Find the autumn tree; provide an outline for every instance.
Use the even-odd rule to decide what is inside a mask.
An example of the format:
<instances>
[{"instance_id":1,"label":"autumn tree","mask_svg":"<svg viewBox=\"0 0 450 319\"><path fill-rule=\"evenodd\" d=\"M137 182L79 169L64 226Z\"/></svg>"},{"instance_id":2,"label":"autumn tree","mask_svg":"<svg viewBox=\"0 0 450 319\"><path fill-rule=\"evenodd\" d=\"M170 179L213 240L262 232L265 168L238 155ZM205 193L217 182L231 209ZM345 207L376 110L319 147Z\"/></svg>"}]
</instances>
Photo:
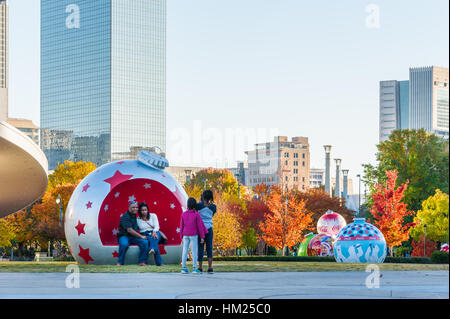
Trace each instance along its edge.
<instances>
[{"instance_id":1,"label":"autumn tree","mask_svg":"<svg viewBox=\"0 0 450 319\"><path fill-rule=\"evenodd\" d=\"M444 193L438 189L437 189L435 194L427 199L422 203L422 209L418 211L414 219L413 225L410 229L410 236L417 240L422 236L424 236L424 225L427 225L426 235L429 239L439 243L444 242L448 242L449 238L449 195Z\"/></svg>"},{"instance_id":2,"label":"autumn tree","mask_svg":"<svg viewBox=\"0 0 450 319\"><path fill-rule=\"evenodd\" d=\"M398 174L396 170L386 171L387 179L385 185L380 183L376 185L376 191L372 196L373 201L374 203L371 210L374 225L378 227L385 237L387 244L391 251L391 256L393 252L393 247L400 245L409 238L408 230L408 226L404 221L404 217L414 214L414 212L407 209L407 205L402 202L407 186L408 182L404 183L397 187L396 184Z\"/></svg>"},{"instance_id":3,"label":"autumn tree","mask_svg":"<svg viewBox=\"0 0 450 319\"><path fill-rule=\"evenodd\" d=\"M31 216L29 208L24 210L21 210L13 214L7 216L2 219L8 227L6 231L13 235L10 238L12 246L19 248L18 249L18 257L22 258L24 252L24 248L32 243L35 239L33 231L33 225L35 222Z\"/></svg>"},{"instance_id":4,"label":"autumn tree","mask_svg":"<svg viewBox=\"0 0 450 319\"><path fill-rule=\"evenodd\" d=\"M38 240L42 243L48 241L52 242L65 240L64 227L64 216L61 216L60 208L56 201L58 194L61 198L61 205L62 203L63 213L66 209L71 196L76 187L76 184L68 184L64 185L59 185L51 190L47 190L42 199L41 202L34 205L31 211L32 217L35 221L33 228L33 232Z\"/></svg>"},{"instance_id":5,"label":"autumn tree","mask_svg":"<svg viewBox=\"0 0 450 319\"><path fill-rule=\"evenodd\" d=\"M209 168L198 171L191 179L189 183L185 184L185 189L187 193L199 196L204 189L211 189L215 195L222 197L226 201L241 202L239 193L243 188L238 182L231 171L224 169L219 169Z\"/></svg>"},{"instance_id":6,"label":"autumn tree","mask_svg":"<svg viewBox=\"0 0 450 319\"><path fill-rule=\"evenodd\" d=\"M230 211L228 206L226 202L219 198L217 202L217 212L213 218L213 229L214 235L213 248L221 255L225 255L232 249L237 248L241 246L241 236L239 224L234 214Z\"/></svg>"},{"instance_id":7,"label":"autumn tree","mask_svg":"<svg viewBox=\"0 0 450 319\"><path fill-rule=\"evenodd\" d=\"M2 218L1 220L0 218L0 247L2 247L6 248L11 246L12 245L12 241L15 237L15 233L9 222L6 218Z\"/></svg>"},{"instance_id":8,"label":"autumn tree","mask_svg":"<svg viewBox=\"0 0 450 319\"><path fill-rule=\"evenodd\" d=\"M430 258L433 251L437 250L437 244L427 238L426 247L424 243L424 236L420 236L417 240L418 241L414 240L412 241L412 245L413 249L411 253L411 256L415 257L427 257ZM426 256L425 255L425 248L426 248L426 252Z\"/></svg>"},{"instance_id":9,"label":"autumn tree","mask_svg":"<svg viewBox=\"0 0 450 319\"><path fill-rule=\"evenodd\" d=\"M288 192L287 194L283 194L278 186L273 186L270 191L265 202L270 211L266 213L264 222L260 222L260 228L262 232L261 238L269 245L282 250L283 256L285 253L285 247L296 245L301 239L305 230L311 229L312 219L306 212L304 202L298 200L292 192Z\"/></svg>"},{"instance_id":10,"label":"autumn tree","mask_svg":"<svg viewBox=\"0 0 450 319\"><path fill-rule=\"evenodd\" d=\"M95 164L88 162L78 161L80 162L66 161L62 164L58 164L55 170L48 178L48 185L47 189L52 190L58 186L63 185L72 184L77 185L90 173L96 169Z\"/></svg>"}]
</instances>

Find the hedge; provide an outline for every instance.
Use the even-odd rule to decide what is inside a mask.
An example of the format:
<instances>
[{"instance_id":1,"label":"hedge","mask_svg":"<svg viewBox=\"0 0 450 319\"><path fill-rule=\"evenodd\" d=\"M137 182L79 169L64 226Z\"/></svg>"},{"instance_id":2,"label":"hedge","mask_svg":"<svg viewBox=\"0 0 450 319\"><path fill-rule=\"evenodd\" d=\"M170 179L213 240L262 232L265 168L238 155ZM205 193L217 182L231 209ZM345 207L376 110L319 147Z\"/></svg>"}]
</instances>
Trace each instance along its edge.
<instances>
[{"instance_id":1,"label":"hedge","mask_svg":"<svg viewBox=\"0 0 450 319\"><path fill-rule=\"evenodd\" d=\"M335 262L335 257L326 257L286 256L227 256L225 257L214 257L214 261L275 261L298 262ZM427 264L431 264L432 262L429 258L417 257L408 257L410 258L402 257L391 257L387 256L384 262L387 263L406 263Z\"/></svg>"},{"instance_id":2,"label":"hedge","mask_svg":"<svg viewBox=\"0 0 450 319\"><path fill-rule=\"evenodd\" d=\"M435 263L444 264L448 264L449 262L449 252L439 251L434 251L431 256L431 260Z\"/></svg>"}]
</instances>

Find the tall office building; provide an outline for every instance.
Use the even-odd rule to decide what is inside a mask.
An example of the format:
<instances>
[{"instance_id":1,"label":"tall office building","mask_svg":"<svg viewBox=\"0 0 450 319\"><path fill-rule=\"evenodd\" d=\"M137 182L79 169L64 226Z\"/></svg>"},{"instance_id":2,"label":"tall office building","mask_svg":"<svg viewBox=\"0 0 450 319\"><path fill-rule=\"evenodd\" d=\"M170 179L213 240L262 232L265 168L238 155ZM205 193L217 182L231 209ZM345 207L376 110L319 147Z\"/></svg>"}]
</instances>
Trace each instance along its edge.
<instances>
[{"instance_id":1,"label":"tall office building","mask_svg":"<svg viewBox=\"0 0 450 319\"><path fill-rule=\"evenodd\" d=\"M399 81L394 80L390 81L380 81L380 108L379 137L380 141L387 140L392 131L398 129L405 129L409 128L409 81Z\"/></svg>"},{"instance_id":2,"label":"tall office building","mask_svg":"<svg viewBox=\"0 0 450 319\"><path fill-rule=\"evenodd\" d=\"M409 73L409 80L405 81L380 81L380 113L379 134L380 142L388 139L392 131L396 129L422 129L440 136L449 137L449 90L448 86L449 72L448 68L432 66L428 67L410 68Z\"/></svg>"},{"instance_id":3,"label":"tall office building","mask_svg":"<svg viewBox=\"0 0 450 319\"><path fill-rule=\"evenodd\" d=\"M441 136L449 137L449 72L448 68L429 66L431 67L410 68L410 127L414 129L424 128L427 131L435 133Z\"/></svg>"},{"instance_id":4,"label":"tall office building","mask_svg":"<svg viewBox=\"0 0 450 319\"><path fill-rule=\"evenodd\" d=\"M8 47L9 34L8 15L8 5L6 0L0 0L0 121L6 121L8 117L8 80L9 76L8 71L8 64L9 60L8 56L9 52Z\"/></svg>"},{"instance_id":5,"label":"tall office building","mask_svg":"<svg viewBox=\"0 0 450 319\"><path fill-rule=\"evenodd\" d=\"M110 161L135 157L137 150L159 147L165 153L166 144L166 0L137 1L119 0L104 0L100 1L82 0L41 0L41 146L49 160L49 169L54 169L57 163L67 159L90 161L98 166Z\"/></svg>"},{"instance_id":6,"label":"tall office building","mask_svg":"<svg viewBox=\"0 0 450 319\"><path fill-rule=\"evenodd\" d=\"M254 187L262 183L270 186L275 185L281 186L283 190L288 189L295 189L303 191L308 189L310 185L310 151L308 137L293 137L291 142L286 136L276 136L273 142L261 143L255 145L255 150L247 151L248 159L248 186Z\"/></svg>"}]
</instances>

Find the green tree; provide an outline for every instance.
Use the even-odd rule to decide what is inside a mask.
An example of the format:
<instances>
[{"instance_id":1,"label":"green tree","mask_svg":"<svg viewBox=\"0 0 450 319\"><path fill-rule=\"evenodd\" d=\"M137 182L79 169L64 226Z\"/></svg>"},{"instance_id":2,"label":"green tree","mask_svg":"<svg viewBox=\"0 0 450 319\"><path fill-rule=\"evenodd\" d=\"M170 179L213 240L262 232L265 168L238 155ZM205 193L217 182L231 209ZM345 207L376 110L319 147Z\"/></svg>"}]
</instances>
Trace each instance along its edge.
<instances>
[{"instance_id":1,"label":"green tree","mask_svg":"<svg viewBox=\"0 0 450 319\"><path fill-rule=\"evenodd\" d=\"M246 249L247 255L252 255L255 250L257 246L257 239L256 232L254 228L249 228L244 232L242 234L241 240L242 244L242 248L243 247Z\"/></svg>"},{"instance_id":2,"label":"green tree","mask_svg":"<svg viewBox=\"0 0 450 319\"><path fill-rule=\"evenodd\" d=\"M378 152L376 156L378 162L378 166L374 166L370 164L363 165L364 169L364 177L363 181L368 185L372 194L376 191L376 185L385 183L386 177L385 172L391 170L395 170L399 173L397 183L402 184L409 180L408 188L405 193L404 201L412 211L416 211L420 209L423 201L434 194L436 188L448 193L449 187L449 141L422 129L418 130L394 130L390 135L389 139L377 145ZM370 199L369 207L373 204Z\"/></svg>"},{"instance_id":3,"label":"green tree","mask_svg":"<svg viewBox=\"0 0 450 319\"><path fill-rule=\"evenodd\" d=\"M414 225L410 230L410 235L417 241L424 236L424 225L428 225L426 230L427 238L438 243L443 242L448 242L449 238L449 195L444 193L438 189L437 189L435 194L427 199L422 203L422 209L418 211L416 216L414 219Z\"/></svg>"}]
</instances>

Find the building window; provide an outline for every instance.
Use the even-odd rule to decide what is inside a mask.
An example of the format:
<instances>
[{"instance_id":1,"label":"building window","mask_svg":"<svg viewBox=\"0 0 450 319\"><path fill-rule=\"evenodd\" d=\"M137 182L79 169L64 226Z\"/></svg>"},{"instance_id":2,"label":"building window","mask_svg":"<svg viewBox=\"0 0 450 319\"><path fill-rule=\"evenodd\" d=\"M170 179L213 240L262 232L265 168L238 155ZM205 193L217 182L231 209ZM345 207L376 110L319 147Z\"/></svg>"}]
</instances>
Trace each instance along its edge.
<instances>
[{"instance_id":1,"label":"building window","mask_svg":"<svg viewBox=\"0 0 450 319\"><path fill-rule=\"evenodd\" d=\"M302 157L304 160L305 158L305 154L303 152Z\"/></svg>"},{"instance_id":2,"label":"building window","mask_svg":"<svg viewBox=\"0 0 450 319\"><path fill-rule=\"evenodd\" d=\"M298 166L298 161L294 161L294 166Z\"/></svg>"},{"instance_id":3,"label":"building window","mask_svg":"<svg viewBox=\"0 0 450 319\"><path fill-rule=\"evenodd\" d=\"M304 168L305 164L305 161L303 161L302 165Z\"/></svg>"}]
</instances>

